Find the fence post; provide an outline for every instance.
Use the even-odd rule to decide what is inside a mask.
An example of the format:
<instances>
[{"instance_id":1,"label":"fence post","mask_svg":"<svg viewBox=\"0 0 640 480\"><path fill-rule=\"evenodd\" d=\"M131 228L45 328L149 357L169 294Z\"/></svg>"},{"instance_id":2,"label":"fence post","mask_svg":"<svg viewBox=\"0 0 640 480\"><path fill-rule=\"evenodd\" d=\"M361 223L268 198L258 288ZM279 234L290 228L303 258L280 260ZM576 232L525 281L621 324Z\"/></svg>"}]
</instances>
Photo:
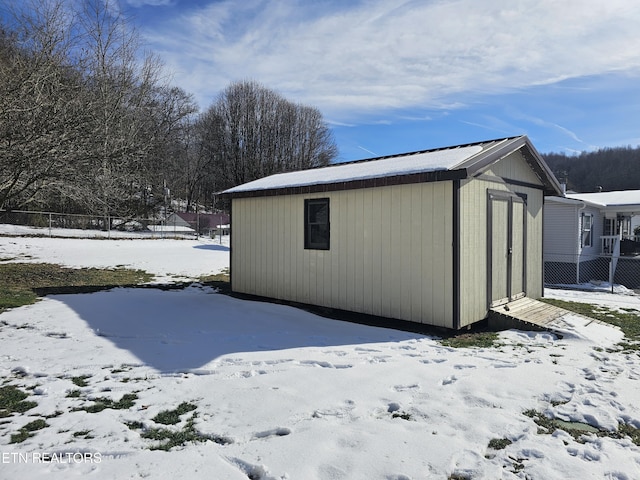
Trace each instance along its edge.
<instances>
[{"instance_id":1,"label":"fence post","mask_svg":"<svg viewBox=\"0 0 640 480\"><path fill-rule=\"evenodd\" d=\"M52 214L53 213L49 212L49 231L49 236L51 239L52 233Z\"/></svg>"},{"instance_id":2,"label":"fence post","mask_svg":"<svg viewBox=\"0 0 640 480\"><path fill-rule=\"evenodd\" d=\"M614 293L614 286L613 282L614 272L613 265L613 261L610 261L609 266L609 282L611 286L611 293Z\"/></svg>"}]
</instances>

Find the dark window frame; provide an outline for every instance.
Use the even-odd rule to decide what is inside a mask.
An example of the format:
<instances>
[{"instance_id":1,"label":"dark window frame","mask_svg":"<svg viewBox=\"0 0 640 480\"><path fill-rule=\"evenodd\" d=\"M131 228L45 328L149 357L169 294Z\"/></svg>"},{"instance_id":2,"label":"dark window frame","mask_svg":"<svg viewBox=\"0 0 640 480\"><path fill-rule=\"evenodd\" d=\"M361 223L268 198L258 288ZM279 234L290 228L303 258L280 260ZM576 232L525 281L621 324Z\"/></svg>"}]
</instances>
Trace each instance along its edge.
<instances>
[{"instance_id":1,"label":"dark window frame","mask_svg":"<svg viewBox=\"0 0 640 480\"><path fill-rule=\"evenodd\" d=\"M330 198L314 198L304 200L304 248L316 250L330 250ZM326 221L321 221L324 219L318 219L314 211L318 211L323 209L326 206ZM327 237L322 240L321 236Z\"/></svg>"}]
</instances>

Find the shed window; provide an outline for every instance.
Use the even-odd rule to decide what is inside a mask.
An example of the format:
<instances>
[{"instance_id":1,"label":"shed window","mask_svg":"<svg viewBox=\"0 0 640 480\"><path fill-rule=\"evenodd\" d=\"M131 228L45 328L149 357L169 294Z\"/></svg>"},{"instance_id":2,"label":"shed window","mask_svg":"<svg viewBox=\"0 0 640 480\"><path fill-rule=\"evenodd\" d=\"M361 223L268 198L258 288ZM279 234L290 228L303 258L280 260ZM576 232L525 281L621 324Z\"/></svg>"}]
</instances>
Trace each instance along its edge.
<instances>
[{"instance_id":1,"label":"shed window","mask_svg":"<svg viewBox=\"0 0 640 480\"><path fill-rule=\"evenodd\" d=\"M588 247L592 246L592 239L593 219L593 215L589 214L583 214L582 217L581 247Z\"/></svg>"},{"instance_id":2,"label":"shed window","mask_svg":"<svg viewBox=\"0 0 640 480\"><path fill-rule=\"evenodd\" d=\"M311 199L305 200L305 215L304 219L305 227L305 249L329 250L330 240L329 203L329 198L321 198L319 199Z\"/></svg>"}]
</instances>

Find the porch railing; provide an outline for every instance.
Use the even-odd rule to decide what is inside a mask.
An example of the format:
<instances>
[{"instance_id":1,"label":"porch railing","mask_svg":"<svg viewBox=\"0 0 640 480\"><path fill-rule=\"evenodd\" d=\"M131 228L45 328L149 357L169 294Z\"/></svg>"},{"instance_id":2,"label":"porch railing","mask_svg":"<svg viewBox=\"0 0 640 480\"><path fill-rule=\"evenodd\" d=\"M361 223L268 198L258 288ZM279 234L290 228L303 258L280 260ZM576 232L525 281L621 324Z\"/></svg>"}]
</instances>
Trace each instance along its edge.
<instances>
[{"instance_id":1,"label":"porch railing","mask_svg":"<svg viewBox=\"0 0 640 480\"><path fill-rule=\"evenodd\" d=\"M620 240L620 235L611 235L607 236L600 236L601 242L601 251L603 254L610 255L614 252L616 245Z\"/></svg>"}]
</instances>

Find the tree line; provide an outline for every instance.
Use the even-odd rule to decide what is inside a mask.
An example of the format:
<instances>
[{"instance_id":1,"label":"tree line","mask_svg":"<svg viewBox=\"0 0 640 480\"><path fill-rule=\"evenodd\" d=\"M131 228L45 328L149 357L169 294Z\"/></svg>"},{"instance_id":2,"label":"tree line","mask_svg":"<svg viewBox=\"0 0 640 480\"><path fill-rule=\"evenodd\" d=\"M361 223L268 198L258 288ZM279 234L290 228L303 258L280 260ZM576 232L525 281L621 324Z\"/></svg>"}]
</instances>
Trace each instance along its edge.
<instances>
[{"instance_id":1,"label":"tree line","mask_svg":"<svg viewBox=\"0 0 640 480\"><path fill-rule=\"evenodd\" d=\"M152 215L167 203L168 196L186 200L188 212L200 204L212 209L215 192L273 173L330 164L338 150L327 126L317 108L296 104L253 81L237 81L228 86L204 112L200 112L191 94L169 83L161 61L154 54L145 52L139 35L119 9L116 0L65 0L10 2L0 0L0 209L36 209L128 217Z\"/></svg>"},{"instance_id":2,"label":"tree line","mask_svg":"<svg viewBox=\"0 0 640 480\"><path fill-rule=\"evenodd\" d=\"M631 190L640 190L640 147L625 146L627 147L619 147L605 148L590 152L584 152L576 156L570 156L560 153L553 153L541 154L560 182L566 182L568 189L581 193L597 192L600 188L604 191Z\"/></svg>"}]
</instances>

